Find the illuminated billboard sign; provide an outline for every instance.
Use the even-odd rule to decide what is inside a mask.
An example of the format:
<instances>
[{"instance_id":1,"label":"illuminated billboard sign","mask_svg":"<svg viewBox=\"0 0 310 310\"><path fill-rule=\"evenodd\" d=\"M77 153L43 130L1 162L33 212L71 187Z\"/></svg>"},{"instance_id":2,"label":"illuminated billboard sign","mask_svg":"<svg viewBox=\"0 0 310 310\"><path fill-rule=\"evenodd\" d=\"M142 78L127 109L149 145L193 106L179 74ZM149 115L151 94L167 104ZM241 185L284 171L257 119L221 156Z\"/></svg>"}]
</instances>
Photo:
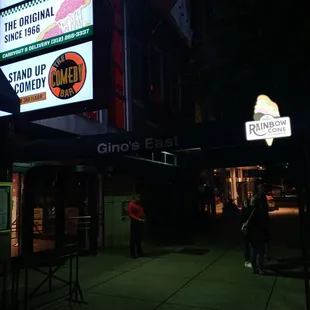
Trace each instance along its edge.
<instances>
[{"instance_id":1,"label":"illuminated billboard sign","mask_svg":"<svg viewBox=\"0 0 310 310\"><path fill-rule=\"evenodd\" d=\"M88 42L47 54L11 64L1 67L1 69L20 99L21 103L21 112L25 112L43 109L93 99L93 59L92 42Z\"/></svg>"},{"instance_id":2,"label":"illuminated billboard sign","mask_svg":"<svg viewBox=\"0 0 310 310\"><path fill-rule=\"evenodd\" d=\"M1 69L0 70L0 116L2 115L1 111L4 112L16 114L20 112L20 100L15 91L10 84Z\"/></svg>"},{"instance_id":3,"label":"illuminated billboard sign","mask_svg":"<svg viewBox=\"0 0 310 310\"><path fill-rule=\"evenodd\" d=\"M2 61L34 52L79 39L92 35L93 29L93 0L33 0L2 11L0 17L0 60Z\"/></svg>"},{"instance_id":4,"label":"illuminated billboard sign","mask_svg":"<svg viewBox=\"0 0 310 310\"><path fill-rule=\"evenodd\" d=\"M4 111L2 111L0 109L0 117L8 116L12 114Z\"/></svg>"},{"instance_id":5,"label":"illuminated billboard sign","mask_svg":"<svg viewBox=\"0 0 310 310\"><path fill-rule=\"evenodd\" d=\"M267 115L258 121L252 121L246 123L246 136L248 141L255 140L265 140L278 138L289 137L291 136L291 126L289 117L282 117L274 118L273 116Z\"/></svg>"},{"instance_id":6,"label":"illuminated billboard sign","mask_svg":"<svg viewBox=\"0 0 310 310\"><path fill-rule=\"evenodd\" d=\"M10 6L12 6L19 3L23 2L23 0L1 0L0 3L0 10Z\"/></svg>"},{"instance_id":7,"label":"illuminated billboard sign","mask_svg":"<svg viewBox=\"0 0 310 310\"><path fill-rule=\"evenodd\" d=\"M279 109L277 104L271 100L268 96L264 95L260 95L257 99L254 109L254 115L253 117L254 121L248 122L246 124L246 137L248 141L255 140L266 140L267 144L271 146L275 138L291 137L291 125L289 117L280 117Z\"/></svg>"}]
</instances>

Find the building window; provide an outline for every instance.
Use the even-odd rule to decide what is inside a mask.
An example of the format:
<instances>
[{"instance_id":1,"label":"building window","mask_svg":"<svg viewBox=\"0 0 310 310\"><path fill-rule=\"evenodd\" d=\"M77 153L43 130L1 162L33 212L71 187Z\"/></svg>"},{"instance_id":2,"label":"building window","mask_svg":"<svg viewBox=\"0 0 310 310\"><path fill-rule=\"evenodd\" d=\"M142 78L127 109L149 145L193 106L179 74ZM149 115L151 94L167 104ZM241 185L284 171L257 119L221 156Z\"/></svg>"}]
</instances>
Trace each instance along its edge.
<instances>
[{"instance_id":1,"label":"building window","mask_svg":"<svg viewBox=\"0 0 310 310\"><path fill-rule=\"evenodd\" d=\"M114 70L113 70L116 95L112 103L108 109L108 121L109 125L121 129L125 129L125 113L124 90L124 58L123 29L124 25L123 20L123 5L121 0L112 0L114 11L114 19L115 25L113 37L113 52Z\"/></svg>"},{"instance_id":2,"label":"building window","mask_svg":"<svg viewBox=\"0 0 310 310\"><path fill-rule=\"evenodd\" d=\"M156 48L151 46L150 49L149 54L150 80L150 84L151 100L152 100L156 103L162 103L163 101L163 59L162 52L160 51Z\"/></svg>"},{"instance_id":3,"label":"building window","mask_svg":"<svg viewBox=\"0 0 310 310\"><path fill-rule=\"evenodd\" d=\"M114 75L116 91L117 91L118 95L123 96L124 94L124 76L123 55L123 34L121 33L116 29L114 32L114 42L113 40L114 47L113 45L114 53Z\"/></svg>"},{"instance_id":4,"label":"building window","mask_svg":"<svg viewBox=\"0 0 310 310\"><path fill-rule=\"evenodd\" d=\"M98 121L99 119L99 112L97 111L90 111L92 112L87 112L83 113L83 116L89 119L94 121Z\"/></svg>"},{"instance_id":5,"label":"building window","mask_svg":"<svg viewBox=\"0 0 310 310\"><path fill-rule=\"evenodd\" d=\"M181 95L180 82L178 70L171 65L171 63L170 59L166 59L165 61L164 70L165 70L164 75L164 99L165 101L172 111L176 112L181 110L181 102L180 104Z\"/></svg>"},{"instance_id":6,"label":"building window","mask_svg":"<svg viewBox=\"0 0 310 310\"><path fill-rule=\"evenodd\" d=\"M145 95L148 83L148 76L147 55L147 51L146 46L139 42L131 40L130 43L130 49L131 71L131 77L132 97L144 103Z\"/></svg>"},{"instance_id":7,"label":"building window","mask_svg":"<svg viewBox=\"0 0 310 310\"><path fill-rule=\"evenodd\" d=\"M108 111L108 118L109 124L116 127L116 128L123 129L125 128L125 115L124 92L124 58L123 50L124 52L123 38L123 34L116 26L114 33L113 45L114 65L114 75L115 89L117 95L114 100L115 100L111 106Z\"/></svg>"},{"instance_id":8,"label":"building window","mask_svg":"<svg viewBox=\"0 0 310 310\"><path fill-rule=\"evenodd\" d=\"M88 112L85 112L76 114L78 115L78 116L86 118L93 121L98 121L100 120L99 115L100 114L99 111L92 111Z\"/></svg>"},{"instance_id":9,"label":"building window","mask_svg":"<svg viewBox=\"0 0 310 310\"><path fill-rule=\"evenodd\" d=\"M113 7L114 11L114 20L115 26L119 29L123 29L123 8L122 4L120 0L112 0Z\"/></svg>"},{"instance_id":10,"label":"building window","mask_svg":"<svg viewBox=\"0 0 310 310\"><path fill-rule=\"evenodd\" d=\"M180 76L179 72L176 72L173 76L172 88L173 104L173 111L177 112L181 111L181 95L180 80Z\"/></svg>"}]
</instances>

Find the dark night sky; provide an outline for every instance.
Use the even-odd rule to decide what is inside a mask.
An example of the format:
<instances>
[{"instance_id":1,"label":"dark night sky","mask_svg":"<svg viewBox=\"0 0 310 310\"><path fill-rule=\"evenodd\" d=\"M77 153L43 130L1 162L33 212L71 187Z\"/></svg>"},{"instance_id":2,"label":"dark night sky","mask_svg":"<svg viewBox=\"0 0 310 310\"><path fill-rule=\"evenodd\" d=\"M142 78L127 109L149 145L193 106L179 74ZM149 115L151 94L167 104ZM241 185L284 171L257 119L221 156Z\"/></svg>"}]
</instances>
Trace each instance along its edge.
<instances>
[{"instance_id":1,"label":"dark night sky","mask_svg":"<svg viewBox=\"0 0 310 310\"><path fill-rule=\"evenodd\" d=\"M205 104L210 105L214 101L216 107L223 106L224 117L245 120L252 116L252 111L257 95L264 93L278 104L282 115L304 114L301 110L308 107L309 63L306 46L310 33L310 24L306 6L302 1L256 0L236 0L232 1L224 0L202 0L207 2L207 9L204 13L206 18L203 44L196 44L196 50L200 48L200 61L204 62L205 68L206 97ZM192 18L198 18L197 11ZM192 0L194 5L196 0Z\"/></svg>"}]
</instances>

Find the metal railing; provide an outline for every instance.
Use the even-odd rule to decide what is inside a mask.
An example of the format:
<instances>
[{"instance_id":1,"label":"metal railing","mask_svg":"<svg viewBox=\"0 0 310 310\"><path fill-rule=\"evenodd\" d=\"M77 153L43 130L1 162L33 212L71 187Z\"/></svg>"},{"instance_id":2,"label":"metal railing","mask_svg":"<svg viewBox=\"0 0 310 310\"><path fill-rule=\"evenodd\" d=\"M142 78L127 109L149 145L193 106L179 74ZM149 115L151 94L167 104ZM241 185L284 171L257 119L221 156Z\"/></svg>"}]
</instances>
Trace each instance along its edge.
<instances>
[{"instance_id":1,"label":"metal railing","mask_svg":"<svg viewBox=\"0 0 310 310\"><path fill-rule=\"evenodd\" d=\"M91 228L92 221L92 217L88 215L84 215L86 216L68 217L65 220L65 237L68 237L68 241L70 242L79 240L79 245L81 249L85 250L88 244L89 232ZM17 219L12 223L11 238L11 249L12 257L20 256L20 238L22 232L19 225L19 218L15 218ZM43 230L34 223L33 224L33 239L38 240L47 238L49 240L54 239L53 234L49 235L44 234L44 230ZM41 250L45 250L44 246ZM18 248L15 250L12 248Z\"/></svg>"},{"instance_id":2,"label":"metal railing","mask_svg":"<svg viewBox=\"0 0 310 310\"><path fill-rule=\"evenodd\" d=\"M4 265L4 270L0 276L0 281L2 278L2 288L0 298L0 310L16 309L20 309L20 305L25 310L29 309L29 302L41 296L48 294L57 290L62 290L61 298L67 298L66 300L70 302L81 303L86 303L80 286L79 277L79 254L77 250L77 245L73 244L62 248L61 252L51 251L45 252L40 255L32 255L28 257L19 257L6 261ZM35 286L29 285L30 271L34 273L38 273L44 276L43 280L38 281ZM56 274L59 269L67 263L68 265L67 276L63 274L62 276ZM61 287L53 285L53 280L63 283ZM69 288L68 292L62 291L65 287ZM50 302L56 297L52 295ZM24 277L20 276L23 270ZM35 280L34 274L30 277ZM45 286L46 282L49 285Z\"/></svg>"}]
</instances>

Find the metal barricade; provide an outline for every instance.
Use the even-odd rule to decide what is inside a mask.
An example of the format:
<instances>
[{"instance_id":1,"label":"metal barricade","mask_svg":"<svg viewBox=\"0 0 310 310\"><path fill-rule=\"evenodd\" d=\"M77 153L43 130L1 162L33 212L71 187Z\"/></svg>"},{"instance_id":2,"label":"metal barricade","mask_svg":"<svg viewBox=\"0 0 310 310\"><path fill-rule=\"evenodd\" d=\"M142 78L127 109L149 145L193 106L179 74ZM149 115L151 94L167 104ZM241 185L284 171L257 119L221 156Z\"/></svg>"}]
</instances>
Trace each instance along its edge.
<instances>
[{"instance_id":1,"label":"metal barricade","mask_svg":"<svg viewBox=\"0 0 310 310\"><path fill-rule=\"evenodd\" d=\"M26 257L16 257L5 263L4 271L0 275L0 279L3 283L1 290L0 310L6 310L23 309L28 310L30 306L34 306L30 303L35 299L42 296L61 289L67 289L66 293L61 294L60 298L64 298L69 302L86 304L80 284L79 277L79 254L77 250L71 251L70 248L61 252L49 251L43 252L38 255L33 255ZM30 272L38 273L44 276L43 280L38 281L35 286L30 287L29 282ZM67 276L59 276L55 273L65 264L69 266ZM53 286L54 280L61 282L63 285L59 287ZM55 299L52 296L51 301L44 301L45 304L53 301ZM48 283L46 290L41 289ZM24 277L20 277L23 272ZM75 244L74 249L78 248Z\"/></svg>"}]
</instances>

